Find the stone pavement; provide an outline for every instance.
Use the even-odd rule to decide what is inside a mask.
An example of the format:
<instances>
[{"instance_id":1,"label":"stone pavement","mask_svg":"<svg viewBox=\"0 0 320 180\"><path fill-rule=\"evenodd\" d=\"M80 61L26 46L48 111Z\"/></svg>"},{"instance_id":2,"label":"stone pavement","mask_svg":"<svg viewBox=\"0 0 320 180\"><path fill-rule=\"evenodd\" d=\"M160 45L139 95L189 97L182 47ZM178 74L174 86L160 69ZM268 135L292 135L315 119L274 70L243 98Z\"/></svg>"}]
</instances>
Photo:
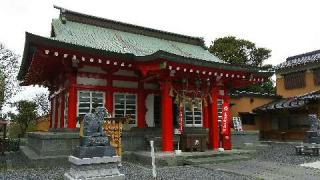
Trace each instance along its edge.
<instances>
[{"instance_id":1,"label":"stone pavement","mask_svg":"<svg viewBox=\"0 0 320 180\"><path fill-rule=\"evenodd\" d=\"M301 164L301 166L314 168L319 169L320 169L320 161L315 161L317 162L307 163Z\"/></svg>"},{"instance_id":2,"label":"stone pavement","mask_svg":"<svg viewBox=\"0 0 320 180\"><path fill-rule=\"evenodd\" d=\"M258 179L266 179L270 180L287 179L294 180L292 179L301 180L305 179L312 180L320 180L320 171L314 169L302 167L297 165L292 165L274 162L268 161L249 160L247 161L238 161L226 163L215 164L211 164L199 165L198 167L220 171L246 176Z\"/></svg>"}]
</instances>

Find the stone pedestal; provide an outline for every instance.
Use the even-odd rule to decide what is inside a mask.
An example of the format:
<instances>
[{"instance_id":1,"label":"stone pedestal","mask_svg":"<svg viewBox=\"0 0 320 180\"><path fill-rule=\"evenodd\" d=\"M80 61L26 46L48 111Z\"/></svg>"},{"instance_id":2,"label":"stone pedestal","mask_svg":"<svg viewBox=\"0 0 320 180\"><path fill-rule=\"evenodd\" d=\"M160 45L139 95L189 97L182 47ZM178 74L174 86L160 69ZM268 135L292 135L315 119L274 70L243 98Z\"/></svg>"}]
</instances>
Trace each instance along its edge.
<instances>
[{"instance_id":1,"label":"stone pedestal","mask_svg":"<svg viewBox=\"0 0 320 180\"><path fill-rule=\"evenodd\" d=\"M67 180L119 180L123 180L125 179L125 175L120 173L118 169L118 165L122 159L118 156L105 156L101 157L85 158L81 158L83 159L73 156L69 156L69 161L71 165L70 171L64 174L64 179Z\"/></svg>"},{"instance_id":2,"label":"stone pedestal","mask_svg":"<svg viewBox=\"0 0 320 180\"><path fill-rule=\"evenodd\" d=\"M313 143L320 144L320 136L319 136L317 131L307 131L306 134L304 142L307 143Z\"/></svg>"},{"instance_id":3,"label":"stone pedestal","mask_svg":"<svg viewBox=\"0 0 320 180\"><path fill-rule=\"evenodd\" d=\"M116 155L115 149L111 146L77 146L74 150L72 154L74 156L82 159L83 158L101 157L106 156L111 156L111 157Z\"/></svg>"}]
</instances>

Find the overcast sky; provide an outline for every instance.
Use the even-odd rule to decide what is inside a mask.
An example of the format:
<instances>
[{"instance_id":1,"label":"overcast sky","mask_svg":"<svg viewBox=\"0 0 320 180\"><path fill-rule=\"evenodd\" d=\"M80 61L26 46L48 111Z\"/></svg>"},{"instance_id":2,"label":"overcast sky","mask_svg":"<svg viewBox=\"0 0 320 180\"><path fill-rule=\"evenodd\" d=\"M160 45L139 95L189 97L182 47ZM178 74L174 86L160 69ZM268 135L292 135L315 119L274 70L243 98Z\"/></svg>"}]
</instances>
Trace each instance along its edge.
<instances>
[{"instance_id":1,"label":"overcast sky","mask_svg":"<svg viewBox=\"0 0 320 180\"><path fill-rule=\"evenodd\" d=\"M272 50L272 57L266 62L275 65L285 60L286 57L314 50L320 49L320 25L319 21L320 13L320 1L314 0L214 0L198 1L176 0L161 0L157 1L147 0L82 0L0 0L0 41L18 54L22 55L26 31L43 36L49 36L51 19L58 17L59 11L53 8L53 4L72 10L92 15L162 30L194 36L204 37L208 46L214 39L230 35L252 41L259 47L264 47Z\"/></svg>"}]
</instances>

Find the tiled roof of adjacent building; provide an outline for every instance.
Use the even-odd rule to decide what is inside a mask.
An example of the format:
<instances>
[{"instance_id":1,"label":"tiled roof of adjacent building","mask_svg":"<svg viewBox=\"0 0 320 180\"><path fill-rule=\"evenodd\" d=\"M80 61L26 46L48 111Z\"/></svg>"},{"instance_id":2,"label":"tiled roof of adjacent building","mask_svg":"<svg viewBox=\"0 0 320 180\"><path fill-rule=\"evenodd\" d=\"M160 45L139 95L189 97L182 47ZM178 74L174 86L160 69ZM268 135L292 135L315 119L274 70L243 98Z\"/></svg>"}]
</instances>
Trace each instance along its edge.
<instances>
[{"instance_id":1,"label":"tiled roof of adjacent building","mask_svg":"<svg viewBox=\"0 0 320 180\"><path fill-rule=\"evenodd\" d=\"M320 100L320 91L314 91L306 94L294 97L286 98L281 99L273 101L269 103L262 106L258 107L254 109L255 112L280 110L289 109L295 109L300 108L306 105L311 102L316 100Z\"/></svg>"},{"instance_id":2,"label":"tiled roof of adjacent building","mask_svg":"<svg viewBox=\"0 0 320 180\"><path fill-rule=\"evenodd\" d=\"M319 62L320 60L320 50L315 50L317 51L314 51L298 55L289 57L286 60L286 61L280 64L275 67L276 70L280 70L288 68L292 68L305 65L311 63Z\"/></svg>"},{"instance_id":3,"label":"tiled roof of adjacent building","mask_svg":"<svg viewBox=\"0 0 320 180\"><path fill-rule=\"evenodd\" d=\"M281 97L276 95L277 94L270 93L266 93L254 92L244 91L234 90L236 91L231 91L230 94L231 97L245 97L243 96L250 97L269 97L276 98Z\"/></svg>"}]
</instances>

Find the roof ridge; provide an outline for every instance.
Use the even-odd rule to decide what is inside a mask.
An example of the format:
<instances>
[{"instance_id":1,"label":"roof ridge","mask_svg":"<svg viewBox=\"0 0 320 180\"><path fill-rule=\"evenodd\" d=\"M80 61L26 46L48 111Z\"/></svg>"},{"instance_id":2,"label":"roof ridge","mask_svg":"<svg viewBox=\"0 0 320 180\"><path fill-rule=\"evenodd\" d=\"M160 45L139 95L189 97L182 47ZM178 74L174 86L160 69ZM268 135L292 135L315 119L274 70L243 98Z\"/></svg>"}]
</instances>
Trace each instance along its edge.
<instances>
[{"instance_id":1,"label":"roof ridge","mask_svg":"<svg viewBox=\"0 0 320 180\"><path fill-rule=\"evenodd\" d=\"M152 36L158 38L174 41L179 42L195 45L205 48L205 46L204 39L201 37L197 37L180 34L161 30L132 24L113 20L96 16L86 14L66 9L62 7L56 6L54 4L54 8L60 10L60 18L62 22L66 22L66 20L87 24L118 30L148 36Z\"/></svg>"},{"instance_id":2,"label":"roof ridge","mask_svg":"<svg viewBox=\"0 0 320 180\"><path fill-rule=\"evenodd\" d=\"M296 55L288 57L287 59L286 57L286 61L288 61L292 60L306 56L314 55L315 54L319 54L320 52L320 50L315 50L313 51L312 51Z\"/></svg>"}]
</instances>

